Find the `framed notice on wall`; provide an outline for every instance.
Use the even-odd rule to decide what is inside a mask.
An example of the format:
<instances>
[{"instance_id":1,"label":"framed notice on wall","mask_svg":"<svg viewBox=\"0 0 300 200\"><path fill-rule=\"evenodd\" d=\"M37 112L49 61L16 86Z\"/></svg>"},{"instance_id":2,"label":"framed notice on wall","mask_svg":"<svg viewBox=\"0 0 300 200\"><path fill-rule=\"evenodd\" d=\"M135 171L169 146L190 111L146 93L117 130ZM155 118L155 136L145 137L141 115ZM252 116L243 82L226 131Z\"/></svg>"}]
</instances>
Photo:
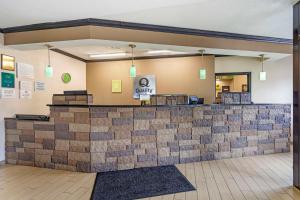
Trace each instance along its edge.
<instances>
[{"instance_id":1,"label":"framed notice on wall","mask_svg":"<svg viewBox=\"0 0 300 200\"><path fill-rule=\"evenodd\" d=\"M15 71L15 59L14 57L2 54L1 57L1 68L2 70Z\"/></svg>"},{"instance_id":2,"label":"framed notice on wall","mask_svg":"<svg viewBox=\"0 0 300 200\"><path fill-rule=\"evenodd\" d=\"M121 93L122 91L122 81L120 80L112 80L112 93Z\"/></svg>"},{"instance_id":3,"label":"framed notice on wall","mask_svg":"<svg viewBox=\"0 0 300 200\"><path fill-rule=\"evenodd\" d=\"M1 72L1 87L4 88L15 88L15 74L11 73L3 72Z\"/></svg>"}]
</instances>

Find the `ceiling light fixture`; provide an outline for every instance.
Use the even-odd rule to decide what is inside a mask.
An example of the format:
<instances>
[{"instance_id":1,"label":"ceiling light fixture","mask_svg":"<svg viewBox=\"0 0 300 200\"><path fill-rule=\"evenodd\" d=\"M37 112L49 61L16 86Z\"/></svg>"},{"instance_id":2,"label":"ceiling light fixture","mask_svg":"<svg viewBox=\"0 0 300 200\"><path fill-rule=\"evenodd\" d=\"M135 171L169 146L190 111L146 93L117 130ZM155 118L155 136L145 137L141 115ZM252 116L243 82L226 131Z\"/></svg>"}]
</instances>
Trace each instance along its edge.
<instances>
[{"instance_id":1,"label":"ceiling light fixture","mask_svg":"<svg viewBox=\"0 0 300 200\"><path fill-rule=\"evenodd\" d=\"M174 53L174 51L166 50L150 50L146 53L151 54L157 54L170 53Z\"/></svg>"},{"instance_id":2,"label":"ceiling light fixture","mask_svg":"<svg viewBox=\"0 0 300 200\"><path fill-rule=\"evenodd\" d=\"M44 45L47 47L48 59L48 64L45 68L45 72L44 72L46 77L50 77L49 78L53 77L53 67L51 65L50 49L51 48L52 48L51 46L47 44L48 45Z\"/></svg>"},{"instance_id":3,"label":"ceiling light fixture","mask_svg":"<svg viewBox=\"0 0 300 200\"><path fill-rule=\"evenodd\" d=\"M201 67L199 71L199 76L200 80L206 80L206 69L204 67L204 54L205 50L203 49L198 51L201 53L201 60L202 58L201 63Z\"/></svg>"},{"instance_id":4,"label":"ceiling light fixture","mask_svg":"<svg viewBox=\"0 0 300 200\"><path fill-rule=\"evenodd\" d=\"M126 56L126 53L124 52L118 52L120 53L116 53L102 54L94 54L88 56L91 58L104 58L117 57Z\"/></svg>"},{"instance_id":5,"label":"ceiling light fixture","mask_svg":"<svg viewBox=\"0 0 300 200\"><path fill-rule=\"evenodd\" d=\"M131 44L129 44L129 46L131 49L131 53L132 63L130 69L130 77L132 78L136 77L136 68L134 64L134 52L133 51L136 46L137 45Z\"/></svg>"},{"instance_id":6,"label":"ceiling light fixture","mask_svg":"<svg viewBox=\"0 0 300 200\"><path fill-rule=\"evenodd\" d=\"M259 76L259 80L261 81L265 81L266 79L267 74L266 73L264 70L264 64L265 56L266 55L262 54L260 55L259 55L261 60L262 68Z\"/></svg>"}]
</instances>

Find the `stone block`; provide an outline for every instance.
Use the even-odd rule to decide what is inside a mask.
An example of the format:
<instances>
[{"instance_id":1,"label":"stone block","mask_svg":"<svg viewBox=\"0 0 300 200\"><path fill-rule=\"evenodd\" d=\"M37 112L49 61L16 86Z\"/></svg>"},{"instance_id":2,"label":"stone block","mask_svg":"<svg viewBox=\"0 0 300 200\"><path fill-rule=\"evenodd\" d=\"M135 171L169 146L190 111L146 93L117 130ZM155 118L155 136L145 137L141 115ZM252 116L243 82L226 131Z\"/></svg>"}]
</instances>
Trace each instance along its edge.
<instances>
[{"instance_id":1,"label":"stone block","mask_svg":"<svg viewBox=\"0 0 300 200\"><path fill-rule=\"evenodd\" d=\"M231 152L229 151L225 151L227 152L216 152L214 153L214 157L212 157L216 160L225 159L231 158Z\"/></svg>"},{"instance_id":2,"label":"stone block","mask_svg":"<svg viewBox=\"0 0 300 200\"><path fill-rule=\"evenodd\" d=\"M84 113L88 113L89 112L89 108L87 107L85 108L81 107L83 108L79 107L70 107L69 110L69 112L78 113L83 112Z\"/></svg>"},{"instance_id":3,"label":"stone block","mask_svg":"<svg viewBox=\"0 0 300 200\"><path fill-rule=\"evenodd\" d=\"M5 129L17 129L17 121L14 119L5 119Z\"/></svg>"},{"instance_id":4,"label":"stone block","mask_svg":"<svg viewBox=\"0 0 300 200\"><path fill-rule=\"evenodd\" d=\"M228 133L229 131L229 130L228 126L213 126L212 129L212 133Z\"/></svg>"},{"instance_id":5,"label":"stone block","mask_svg":"<svg viewBox=\"0 0 300 200\"><path fill-rule=\"evenodd\" d=\"M208 144L212 143L212 136L210 135L201 135L200 138L201 144Z\"/></svg>"},{"instance_id":6,"label":"stone block","mask_svg":"<svg viewBox=\"0 0 300 200\"><path fill-rule=\"evenodd\" d=\"M148 155L138 155L137 158L137 162L157 162L157 155L150 154Z\"/></svg>"},{"instance_id":7,"label":"stone block","mask_svg":"<svg viewBox=\"0 0 300 200\"><path fill-rule=\"evenodd\" d=\"M75 152L89 152L90 150L90 142L88 141L75 141L71 140L70 143L70 151Z\"/></svg>"},{"instance_id":8,"label":"stone block","mask_svg":"<svg viewBox=\"0 0 300 200\"><path fill-rule=\"evenodd\" d=\"M47 124L34 124L34 130L37 131L54 131L54 125L50 124L51 125Z\"/></svg>"},{"instance_id":9,"label":"stone block","mask_svg":"<svg viewBox=\"0 0 300 200\"><path fill-rule=\"evenodd\" d=\"M134 130L148 130L150 125L150 121L148 120L134 120Z\"/></svg>"},{"instance_id":10,"label":"stone block","mask_svg":"<svg viewBox=\"0 0 300 200\"><path fill-rule=\"evenodd\" d=\"M89 112L82 112L78 113L75 113L75 123L84 124L89 124L90 122L90 118L89 114L90 116Z\"/></svg>"},{"instance_id":11,"label":"stone block","mask_svg":"<svg viewBox=\"0 0 300 200\"><path fill-rule=\"evenodd\" d=\"M174 165L179 163L179 156L172 156L168 157L159 157L158 160L158 166L170 165Z\"/></svg>"},{"instance_id":12,"label":"stone block","mask_svg":"<svg viewBox=\"0 0 300 200\"><path fill-rule=\"evenodd\" d=\"M224 141L224 134L212 134L212 143L223 143Z\"/></svg>"},{"instance_id":13,"label":"stone block","mask_svg":"<svg viewBox=\"0 0 300 200\"><path fill-rule=\"evenodd\" d=\"M218 144L205 144L204 147L205 148L201 150L201 154L203 152L217 152L218 150Z\"/></svg>"},{"instance_id":14,"label":"stone block","mask_svg":"<svg viewBox=\"0 0 300 200\"><path fill-rule=\"evenodd\" d=\"M61 140L57 139L55 142L55 150L60 150L69 151L69 140Z\"/></svg>"},{"instance_id":15,"label":"stone block","mask_svg":"<svg viewBox=\"0 0 300 200\"><path fill-rule=\"evenodd\" d=\"M91 121L91 125L94 126L104 126L104 127L108 126L112 126L112 119L108 118L92 118Z\"/></svg>"},{"instance_id":16,"label":"stone block","mask_svg":"<svg viewBox=\"0 0 300 200\"><path fill-rule=\"evenodd\" d=\"M58 139L71 140L75 139L75 133L71 132L61 131L55 131L55 138Z\"/></svg>"},{"instance_id":17,"label":"stone block","mask_svg":"<svg viewBox=\"0 0 300 200\"><path fill-rule=\"evenodd\" d=\"M51 155L50 154L46 155L44 155L36 154L35 157L35 162L47 163L51 163Z\"/></svg>"},{"instance_id":18,"label":"stone block","mask_svg":"<svg viewBox=\"0 0 300 200\"><path fill-rule=\"evenodd\" d=\"M91 144L90 148L91 152L97 152L101 153L102 152L106 152L107 150L108 144L107 146L107 141L91 141L90 144L91 142L90 146Z\"/></svg>"},{"instance_id":19,"label":"stone block","mask_svg":"<svg viewBox=\"0 0 300 200\"><path fill-rule=\"evenodd\" d=\"M69 160L73 161L77 161L90 162L91 158L89 157L91 157L91 153L74 152L68 152L68 160L71 161Z\"/></svg>"},{"instance_id":20,"label":"stone block","mask_svg":"<svg viewBox=\"0 0 300 200\"><path fill-rule=\"evenodd\" d=\"M91 132L90 135L90 139L93 140L110 140L114 139L114 133L112 132Z\"/></svg>"},{"instance_id":21,"label":"stone block","mask_svg":"<svg viewBox=\"0 0 300 200\"><path fill-rule=\"evenodd\" d=\"M6 129L5 132L6 135L19 135L24 134L22 133L26 131L27 133L28 131L32 133L31 135L35 135L34 134L33 130L22 130L10 129Z\"/></svg>"},{"instance_id":22,"label":"stone block","mask_svg":"<svg viewBox=\"0 0 300 200\"><path fill-rule=\"evenodd\" d=\"M33 130L33 122L31 121L17 121L17 129L22 130Z\"/></svg>"},{"instance_id":23,"label":"stone block","mask_svg":"<svg viewBox=\"0 0 300 200\"><path fill-rule=\"evenodd\" d=\"M11 142L20 142L20 138L19 135L15 135L10 134L6 135L6 141Z\"/></svg>"},{"instance_id":24,"label":"stone block","mask_svg":"<svg viewBox=\"0 0 300 200\"><path fill-rule=\"evenodd\" d=\"M53 139L43 139L43 148L46 149L53 150L55 147L55 140Z\"/></svg>"},{"instance_id":25,"label":"stone block","mask_svg":"<svg viewBox=\"0 0 300 200\"><path fill-rule=\"evenodd\" d=\"M193 127L211 127L213 125L213 121L208 119L199 119L197 120L193 120L192 125L193 123Z\"/></svg>"},{"instance_id":26,"label":"stone block","mask_svg":"<svg viewBox=\"0 0 300 200\"><path fill-rule=\"evenodd\" d=\"M54 131L35 131L35 138L38 139L55 139L55 136Z\"/></svg>"},{"instance_id":27,"label":"stone block","mask_svg":"<svg viewBox=\"0 0 300 200\"><path fill-rule=\"evenodd\" d=\"M257 127L258 130L261 131L265 131L272 130L273 129L273 125L271 124L259 124Z\"/></svg>"},{"instance_id":28,"label":"stone block","mask_svg":"<svg viewBox=\"0 0 300 200\"><path fill-rule=\"evenodd\" d=\"M219 143L218 146L218 151L221 152L229 152L230 150L230 142L222 142L224 143Z\"/></svg>"},{"instance_id":29,"label":"stone block","mask_svg":"<svg viewBox=\"0 0 300 200\"><path fill-rule=\"evenodd\" d=\"M91 162L94 163L105 163L105 159L106 159L104 151L103 153L91 153Z\"/></svg>"},{"instance_id":30,"label":"stone block","mask_svg":"<svg viewBox=\"0 0 300 200\"><path fill-rule=\"evenodd\" d=\"M144 136L133 136L132 139L132 144L136 144L147 143L155 143L156 141L156 136L154 135L148 135Z\"/></svg>"},{"instance_id":31,"label":"stone block","mask_svg":"<svg viewBox=\"0 0 300 200\"><path fill-rule=\"evenodd\" d=\"M108 118L120 118L120 112L108 112Z\"/></svg>"},{"instance_id":32,"label":"stone block","mask_svg":"<svg viewBox=\"0 0 300 200\"><path fill-rule=\"evenodd\" d=\"M112 118L112 124L113 126L128 125L133 125L133 119L131 118Z\"/></svg>"},{"instance_id":33,"label":"stone block","mask_svg":"<svg viewBox=\"0 0 300 200\"><path fill-rule=\"evenodd\" d=\"M90 132L90 125L88 124L80 124L73 123L69 124L69 131L72 132Z\"/></svg>"}]
</instances>

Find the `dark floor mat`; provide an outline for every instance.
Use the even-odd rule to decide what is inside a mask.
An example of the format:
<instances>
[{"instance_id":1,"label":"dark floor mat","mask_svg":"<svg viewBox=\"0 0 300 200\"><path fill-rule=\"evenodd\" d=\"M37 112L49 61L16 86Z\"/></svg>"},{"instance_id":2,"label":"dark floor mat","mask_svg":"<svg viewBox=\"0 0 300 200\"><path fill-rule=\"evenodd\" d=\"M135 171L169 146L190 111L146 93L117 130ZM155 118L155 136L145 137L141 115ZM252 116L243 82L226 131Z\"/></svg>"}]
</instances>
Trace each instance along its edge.
<instances>
[{"instance_id":1,"label":"dark floor mat","mask_svg":"<svg viewBox=\"0 0 300 200\"><path fill-rule=\"evenodd\" d=\"M96 179L91 199L94 200L128 200L155 196L191 191L196 189L193 186L181 173L175 166L162 166L158 167L142 168L128 170L109 172L102 173L98 173Z\"/></svg>"}]
</instances>

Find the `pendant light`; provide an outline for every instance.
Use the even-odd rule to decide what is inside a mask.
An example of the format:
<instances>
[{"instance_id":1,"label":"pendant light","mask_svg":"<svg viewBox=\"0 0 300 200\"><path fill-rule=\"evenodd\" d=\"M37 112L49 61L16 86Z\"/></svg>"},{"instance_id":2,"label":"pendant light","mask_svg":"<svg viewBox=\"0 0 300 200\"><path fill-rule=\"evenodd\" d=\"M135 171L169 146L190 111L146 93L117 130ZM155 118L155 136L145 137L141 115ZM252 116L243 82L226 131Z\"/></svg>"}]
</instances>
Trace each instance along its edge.
<instances>
[{"instance_id":1,"label":"pendant light","mask_svg":"<svg viewBox=\"0 0 300 200\"><path fill-rule=\"evenodd\" d=\"M133 51L136 46L137 45L131 44L129 44L130 49L131 47L131 51L132 63L130 69L130 77L132 78L136 77L136 68L134 64L134 52Z\"/></svg>"},{"instance_id":2,"label":"pendant light","mask_svg":"<svg viewBox=\"0 0 300 200\"><path fill-rule=\"evenodd\" d=\"M46 45L46 46L48 50L47 54L48 52L48 64L45 69L45 76L50 78L53 77L53 67L51 65L50 50L51 46L50 45Z\"/></svg>"},{"instance_id":3,"label":"pendant light","mask_svg":"<svg viewBox=\"0 0 300 200\"><path fill-rule=\"evenodd\" d=\"M260 55L262 67L259 77L260 82L261 81L265 81L266 79L266 75L267 75L265 71L264 70L264 65L265 55L263 54Z\"/></svg>"},{"instance_id":4,"label":"pendant light","mask_svg":"<svg viewBox=\"0 0 300 200\"><path fill-rule=\"evenodd\" d=\"M205 51L204 49L198 51L201 53L202 62L201 60L202 63L200 64L202 65L199 71L199 76L200 80L206 80L206 69L202 67L204 67L204 55L203 55Z\"/></svg>"}]
</instances>

